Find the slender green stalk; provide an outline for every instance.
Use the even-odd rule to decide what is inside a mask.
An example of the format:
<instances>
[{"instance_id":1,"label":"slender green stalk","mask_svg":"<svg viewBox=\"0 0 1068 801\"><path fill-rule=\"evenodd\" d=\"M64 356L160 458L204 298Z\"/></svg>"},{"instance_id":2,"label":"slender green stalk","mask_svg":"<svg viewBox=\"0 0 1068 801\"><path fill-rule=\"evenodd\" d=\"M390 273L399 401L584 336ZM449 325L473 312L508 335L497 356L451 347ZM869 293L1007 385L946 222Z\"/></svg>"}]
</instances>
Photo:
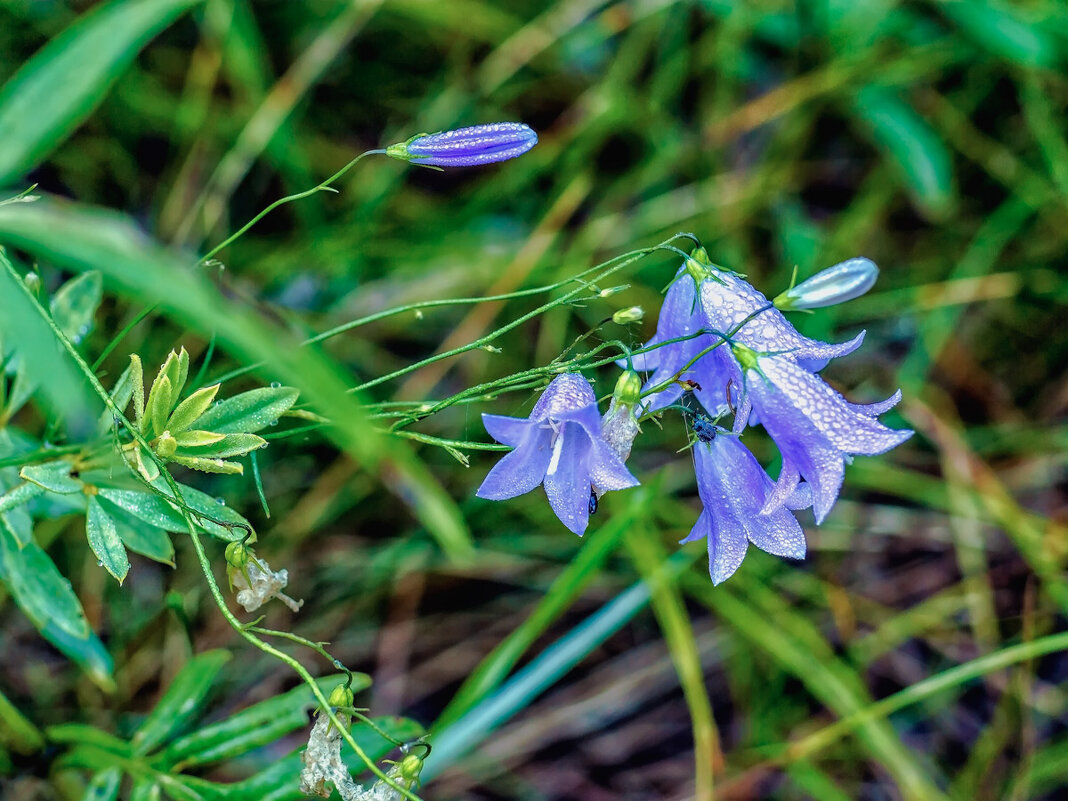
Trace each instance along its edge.
<instances>
[{"instance_id":1,"label":"slender green stalk","mask_svg":"<svg viewBox=\"0 0 1068 801\"><path fill-rule=\"evenodd\" d=\"M357 156L331 176L316 186L308 190L281 198L271 203L237 231L207 253L200 259L202 265L240 237L272 211L285 204L308 197L321 191L336 191L331 188L334 183L365 157L375 154L386 154L385 150L378 149L366 151Z\"/></svg>"}]
</instances>

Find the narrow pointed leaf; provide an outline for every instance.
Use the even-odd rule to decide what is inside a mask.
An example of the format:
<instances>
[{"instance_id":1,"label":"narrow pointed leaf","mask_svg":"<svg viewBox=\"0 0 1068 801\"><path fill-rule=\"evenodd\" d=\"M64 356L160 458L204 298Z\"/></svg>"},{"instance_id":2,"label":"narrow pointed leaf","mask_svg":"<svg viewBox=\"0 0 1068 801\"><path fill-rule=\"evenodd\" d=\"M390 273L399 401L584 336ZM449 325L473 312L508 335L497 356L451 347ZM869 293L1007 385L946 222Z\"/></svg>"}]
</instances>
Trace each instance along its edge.
<instances>
[{"instance_id":1,"label":"narrow pointed leaf","mask_svg":"<svg viewBox=\"0 0 1068 801\"><path fill-rule=\"evenodd\" d=\"M31 169L83 121L103 98L111 85L134 59L139 51L151 38L200 0L157 0L153 2L127 2L115 0L86 14L40 49L0 90L0 170L0 183L5 183Z\"/></svg>"},{"instance_id":2,"label":"narrow pointed leaf","mask_svg":"<svg viewBox=\"0 0 1068 801\"><path fill-rule=\"evenodd\" d=\"M92 778L82 797L83 801L117 801L122 775L121 769L117 767L110 767L96 773Z\"/></svg>"},{"instance_id":3,"label":"narrow pointed leaf","mask_svg":"<svg viewBox=\"0 0 1068 801\"><path fill-rule=\"evenodd\" d=\"M80 603L67 579L63 577L49 556L33 540L21 546L5 521L0 517L0 576L6 583L19 607L39 630L51 623L59 630L79 639L86 639L91 632Z\"/></svg>"},{"instance_id":4,"label":"narrow pointed leaf","mask_svg":"<svg viewBox=\"0 0 1068 801\"><path fill-rule=\"evenodd\" d=\"M208 693L218 673L231 658L231 653L221 650L214 650L197 655L187 663L174 679L158 703L133 736L131 742L136 754L146 754L163 744L200 712L207 698Z\"/></svg>"},{"instance_id":5,"label":"narrow pointed leaf","mask_svg":"<svg viewBox=\"0 0 1068 801\"><path fill-rule=\"evenodd\" d=\"M178 448L202 448L222 441L228 435L201 430L189 430L173 434Z\"/></svg>"},{"instance_id":6,"label":"narrow pointed leaf","mask_svg":"<svg viewBox=\"0 0 1068 801\"><path fill-rule=\"evenodd\" d=\"M174 549L173 544L167 531L145 522L104 498L98 495L97 500L100 505L114 521L118 535L127 549L159 562L173 566Z\"/></svg>"},{"instance_id":7,"label":"narrow pointed leaf","mask_svg":"<svg viewBox=\"0 0 1068 801\"><path fill-rule=\"evenodd\" d=\"M177 406L167 422L166 428L174 435L185 430L200 418L211 405L219 389L219 385L217 384L196 391ZM201 423L200 428L208 428Z\"/></svg>"},{"instance_id":8,"label":"narrow pointed leaf","mask_svg":"<svg viewBox=\"0 0 1068 801\"><path fill-rule=\"evenodd\" d=\"M161 373L154 382L149 394L147 405L147 423L146 436L151 438L160 434L165 430L168 417L172 404L172 387L169 377Z\"/></svg>"},{"instance_id":9,"label":"narrow pointed leaf","mask_svg":"<svg viewBox=\"0 0 1068 801\"><path fill-rule=\"evenodd\" d=\"M267 444L266 440L254 434L227 434L219 441L199 447L195 451L178 454L182 456L211 457L230 457L244 455Z\"/></svg>"},{"instance_id":10,"label":"narrow pointed leaf","mask_svg":"<svg viewBox=\"0 0 1068 801\"><path fill-rule=\"evenodd\" d=\"M130 565L123 543L117 531L114 521L93 495L87 501L86 532L90 547L101 563L121 584L128 572Z\"/></svg>"},{"instance_id":11,"label":"narrow pointed leaf","mask_svg":"<svg viewBox=\"0 0 1068 801\"><path fill-rule=\"evenodd\" d=\"M102 298L102 277L98 271L89 271L72 279L61 286L51 300L50 308L53 319L68 339L77 345L81 343L92 327L95 315Z\"/></svg>"}]
</instances>

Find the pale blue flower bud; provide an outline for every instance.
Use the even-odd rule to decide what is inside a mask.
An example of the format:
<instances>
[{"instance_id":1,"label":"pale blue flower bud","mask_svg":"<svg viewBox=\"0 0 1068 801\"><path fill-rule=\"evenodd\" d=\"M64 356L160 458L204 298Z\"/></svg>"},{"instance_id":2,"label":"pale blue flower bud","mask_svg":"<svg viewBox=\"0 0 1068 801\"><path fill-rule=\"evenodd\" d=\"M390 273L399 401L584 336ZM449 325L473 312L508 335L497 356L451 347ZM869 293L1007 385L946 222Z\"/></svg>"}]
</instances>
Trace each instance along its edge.
<instances>
[{"instance_id":1,"label":"pale blue flower bud","mask_svg":"<svg viewBox=\"0 0 1068 801\"><path fill-rule=\"evenodd\" d=\"M821 271L808 279L777 296L774 301L775 307L785 310L814 309L839 304L856 298L866 293L876 282L878 275L878 268L870 259L858 257L840 263Z\"/></svg>"}]
</instances>

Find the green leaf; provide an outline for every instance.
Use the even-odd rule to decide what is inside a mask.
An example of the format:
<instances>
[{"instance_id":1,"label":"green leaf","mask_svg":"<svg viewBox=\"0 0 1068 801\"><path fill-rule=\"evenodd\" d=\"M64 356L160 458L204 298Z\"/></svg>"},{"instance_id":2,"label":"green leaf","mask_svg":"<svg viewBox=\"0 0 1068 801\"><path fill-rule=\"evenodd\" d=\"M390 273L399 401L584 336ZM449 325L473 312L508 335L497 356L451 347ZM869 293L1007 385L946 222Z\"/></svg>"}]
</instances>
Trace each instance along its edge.
<instances>
[{"instance_id":1,"label":"green leaf","mask_svg":"<svg viewBox=\"0 0 1068 801\"><path fill-rule=\"evenodd\" d=\"M117 767L110 767L96 773L91 780L83 796L83 801L113 801L117 800L122 775L122 771Z\"/></svg>"},{"instance_id":2,"label":"green leaf","mask_svg":"<svg viewBox=\"0 0 1068 801\"><path fill-rule=\"evenodd\" d=\"M115 692L115 684L112 677L113 669L113 660L101 641L92 630L86 638L75 637L59 628L50 621L39 630L42 636L83 670L100 689L107 693Z\"/></svg>"},{"instance_id":3,"label":"green leaf","mask_svg":"<svg viewBox=\"0 0 1068 801\"><path fill-rule=\"evenodd\" d=\"M160 529L175 532L186 531L186 525L183 518L173 505L157 495L142 491L100 487L98 497L106 500L124 510L136 518Z\"/></svg>"},{"instance_id":4,"label":"green leaf","mask_svg":"<svg viewBox=\"0 0 1068 801\"><path fill-rule=\"evenodd\" d=\"M875 86L865 86L856 92L853 104L858 117L863 120L875 143L897 168L918 206L929 216L937 219L945 217L955 207L954 180L951 154L939 135L912 107L886 88Z\"/></svg>"},{"instance_id":5,"label":"green leaf","mask_svg":"<svg viewBox=\"0 0 1068 801\"><path fill-rule=\"evenodd\" d=\"M243 475L243 466L239 463L216 458L174 455L169 459L174 463L203 472L215 474L236 475Z\"/></svg>"},{"instance_id":6,"label":"green leaf","mask_svg":"<svg viewBox=\"0 0 1068 801\"><path fill-rule=\"evenodd\" d=\"M89 271L63 284L51 299L50 308L53 319L64 334L75 345L80 344L91 329L95 315L102 298L102 277L98 271Z\"/></svg>"},{"instance_id":7,"label":"green leaf","mask_svg":"<svg viewBox=\"0 0 1068 801\"><path fill-rule=\"evenodd\" d=\"M267 444L266 440L254 434L227 434L220 440L214 443L209 443L197 448L194 452L179 455L202 457L206 456L223 458L244 455Z\"/></svg>"},{"instance_id":8,"label":"green leaf","mask_svg":"<svg viewBox=\"0 0 1068 801\"><path fill-rule=\"evenodd\" d=\"M224 720L204 727L175 740L162 752L161 759L169 771L173 772L234 757L274 741L289 732L307 726L308 720L307 713L317 705L309 686L301 684L290 691L253 705ZM343 675L317 679L316 683L326 696L343 680ZM365 674L356 673L352 687L355 693L370 686L372 680Z\"/></svg>"},{"instance_id":9,"label":"green leaf","mask_svg":"<svg viewBox=\"0 0 1068 801\"><path fill-rule=\"evenodd\" d=\"M48 491L61 494L67 494L81 492L84 486L81 481L70 477L72 467L71 463L61 460L26 466L20 470L20 476L27 481L31 482Z\"/></svg>"},{"instance_id":10,"label":"green leaf","mask_svg":"<svg viewBox=\"0 0 1068 801\"><path fill-rule=\"evenodd\" d=\"M274 423L295 404L299 394L297 389L287 387L266 387L242 393L214 404L197 422L200 428L220 433L248 433L260 430Z\"/></svg>"},{"instance_id":11,"label":"green leaf","mask_svg":"<svg viewBox=\"0 0 1068 801\"><path fill-rule=\"evenodd\" d=\"M1062 59L1065 45L1035 20L1024 19L1025 9L982 0L941 3L937 6L941 12L952 19L970 38L993 54L1026 67L1055 68Z\"/></svg>"},{"instance_id":12,"label":"green leaf","mask_svg":"<svg viewBox=\"0 0 1068 801\"><path fill-rule=\"evenodd\" d=\"M21 545L4 519L0 517L0 575L7 584L17 604L39 630L50 622L60 630L80 639L86 639L91 632L80 603L74 593L68 580L64 578L50 558L34 541Z\"/></svg>"},{"instance_id":13,"label":"green leaf","mask_svg":"<svg viewBox=\"0 0 1068 801\"><path fill-rule=\"evenodd\" d=\"M130 801L160 801L161 795L161 789L159 783L148 779L137 779L134 783L130 795Z\"/></svg>"},{"instance_id":14,"label":"green leaf","mask_svg":"<svg viewBox=\"0 0 1068 801\"><path fill-rule=\"evenodd\" d=\"M115 383L109 394L119 411L124 412L129 404L134 392L133 364L127 366ZM112 412L106 408L101 415L98 430L101 435L106 434L114 424L114 418Z\"/></svg>"},{"instance_id":15,"label":"green leaf","mask_svg":"<svg viewBox=\"0 0 1068 801\"><path fill-rule=\"evenodd\" d=\"M146 437L150 439L166 430L167 419L172 407L173 397L172 385L169 378L161 371L154 382L150 390L147 402L147 418L145 432Z\"/></svg>"},{"instance_id":16,"label":"green leaf","mask_svg":"<svg viewBox=\"0 0 1068 801\"><path fill-rule=\"evenodd\" d=\"M219 433L210 432L201 430L188 430L174 435L178 448L199 448L214 444L221 441L226 435Z\"/></svg>"},{"instance_id":17,"label":"green leaf","mask_svg":"<svg viewBox=\"0 0 1068 801\"><path fill-rule=\"evenodd\" d=\"M109 88L149 40L199 0L157 0L153 2L128 2L116 0L86 14L49 42L22 66L0 91L0 177L0 185L17 177L32 168L89 116Z\"/></svg>"},{"instance_id":18,"label":"green leaf","mask_svg":"<svg viewBox=\"0 0 1068 801\"><path fill-rule=\"evenodd\" d=\"M121 584L129 571L130 563L114 521L93 495L89 496L87 502L86 533L90 547L102 564Z\"/></svg>"},{"instance_id":19,"label":"green leaf","mask_svg":"<svg viewBox=\"0 0 1068 801\"><path fill-rule=\"evenodd\" d=\"M4 253L0 250L0 333L8 343L17 343L19 362L16 385L8 404L8 413L12 412L25 398L39 387L56 412L64 418L75 433L92 431L99 416L100 400L89 395L87 381L79 372L50 327L50 315L28 291Z\"/></svg>"},{"instance_id":20,"label":"green leaf","mask_svg":"<svg viewBox=\"0 0 1068 801\"><path fill-rule=\"evenodd\" d=\"M252 528L248 520L228 506L223 501L179 482L178 487L187 506L210 517L223 522L233 524L233 527L224 526L194 515L194 518L205 531L215 537L230 541L243 538ZM173 497L162 478L154 482L157 487L166 493L169 497ZM184 521L181 530L186 531Z\"/></svg>"},{"instance_id":21,"label":"green leaf","mask_svg":"<svg viewBox=\"0 0 1068 801\"><path fill-rule=\"evenodd\" d=\"M39 484L31 482L27 482L17 486L0 496L0 514L12 512L42 493L44 490ZM20 542L24 542L29 540L20 537Z\"/></svg>"},{"instance_id":22,"label":"green leaf","mask_svg":"<svg viewBox=\"0 0 1068 801\"><path fill-rule=\"evenodd\" d=\"M160 369L160 374L167 376L170 381L173 399L177 400L180 396L188 373L188 355L183 346L180 353L171 350Z\"/></svg>"},{"instance_id":23,"label":"green leaf","mask_svg":"<svg viewBox=\"0 0 1068 801\"><path fill-rule=\"evenodd\" d=\"M126 548L156 561L173 566L174 548L169 535L166 530L147 523L131 514L103 497L98 496L97 501L103 507L114 522L118 534Z\"/></svg>"},{"instance_id":24,"label":"green leaf","mask_svg":"<svg viewBox=\"0 0 1068 801\"><path fill-rule=\"evenodd\" d=\"M198 420L211 405L219 389L219 384L200 389L195 392L179 404L167 422L166 427L173 435L186 430L191 425ZM202 429L207 427L200 425Z\"/></svg>"},{"instance_id":25,"label":"green leaf","mask_svg":"<svg viewBox=\"0 0 1068 801\"><path fill-rule=\"evenodd\" d=\"M193 657L176 676L159 702L132 737L131 742L136 754L146 754L163 744L201 710L217 674L231 658L231 654L223 650L213 650Z\"/></svg>"}]
</instances>

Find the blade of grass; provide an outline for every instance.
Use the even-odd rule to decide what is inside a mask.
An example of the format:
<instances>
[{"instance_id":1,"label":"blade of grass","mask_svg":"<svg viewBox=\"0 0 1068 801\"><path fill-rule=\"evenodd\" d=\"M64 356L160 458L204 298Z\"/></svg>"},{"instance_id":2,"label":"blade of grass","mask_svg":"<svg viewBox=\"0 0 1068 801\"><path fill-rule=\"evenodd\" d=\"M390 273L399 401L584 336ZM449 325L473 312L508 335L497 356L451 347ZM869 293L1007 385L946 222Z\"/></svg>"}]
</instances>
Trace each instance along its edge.
<instances>
[{"instance_id":1,"label":"blade of grass","mask_svg":"<svg viewBox=\"0 0 1068 801\"><path fill-rule=\"evenodd\" d=\"M31 169L90 115L112 85L150 39L201 0L163 0L135 3L114 0L87 13L49 42L21 67L0 92L0 185Z\"/></svg>"}]
</instances>

